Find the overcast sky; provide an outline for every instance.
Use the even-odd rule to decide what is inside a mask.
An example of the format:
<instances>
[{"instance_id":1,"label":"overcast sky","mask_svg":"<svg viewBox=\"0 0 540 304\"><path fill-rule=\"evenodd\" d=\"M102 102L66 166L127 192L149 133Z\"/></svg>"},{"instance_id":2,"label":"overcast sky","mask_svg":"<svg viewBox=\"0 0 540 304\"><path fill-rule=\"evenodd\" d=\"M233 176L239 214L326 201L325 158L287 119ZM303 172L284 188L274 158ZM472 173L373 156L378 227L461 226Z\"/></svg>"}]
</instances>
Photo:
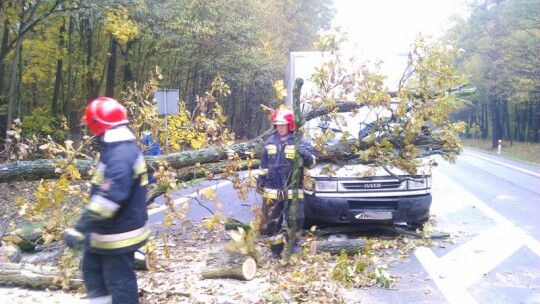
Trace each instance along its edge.
<instances>
[{"instance_id":1,"label":"overcast sky","mask_svg":"<svg viewBox=\"0 0 540 304\"><path fill-rule=\"evenodd\" d=\"M410 45L420 32L424 36L438 37L451 25L449 17L456 14L464 15L465 0L334 0L334 5L337 11L332 27L340 26L348 33L349 43L341 47L344 53L355 56L360 62L382 60L381 73L388 76L386 83L391 89L395 87L407 65L407 54L410 49Z\"/></svg>"},{"instance_id":2,"label":"overcast sky","mask_svg":"<svg viewBox=\"0 0 540 304\"><path fill-rule=\"evenodd\" d=\"M356 50L361 52L369 57L377 56L381 54L396 54L407 52L411 43L419 33L435 36L440 35L443 30L449 26L448 18L454 14L463 12L463 0L334 0L334 4L337 11L333 26L341 25L348 33L352 44L348 47L354 46Z\"/></svg>"}]
</instances>

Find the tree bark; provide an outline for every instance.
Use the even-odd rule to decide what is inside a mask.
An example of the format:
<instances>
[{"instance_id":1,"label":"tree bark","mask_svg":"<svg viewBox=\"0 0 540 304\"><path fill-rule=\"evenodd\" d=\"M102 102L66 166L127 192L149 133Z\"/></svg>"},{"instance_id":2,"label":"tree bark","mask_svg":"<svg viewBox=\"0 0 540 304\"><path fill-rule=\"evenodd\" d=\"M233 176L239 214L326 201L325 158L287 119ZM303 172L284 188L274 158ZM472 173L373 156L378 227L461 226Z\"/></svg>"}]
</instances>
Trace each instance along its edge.
<instances>
[{"instance_id":1,"label":"tree bark","mask_svg":"<svg viewBox=\"0 0 540 304\"><path fill-rule=\"evenodd\" d=\"M116 83L116 74L117 56L117 52L118 44L115 38L111 36L111 43L109 51L110 54L107 67L106 84L105 92L105 96L109 97L114 98L114 90Z\"/></svg>"},{"instance_id":2,"label":"tree bark","mask_svg":"<svg viewBox=\"0 0 540 304\"><path fill-rule=\"evenodd\" d=\"M348 255L354 255L360 252L365 246L365 241L358 239L346 239L342 240L316 240L316 252L327 252L333 255L340 254L343 250Z\"/></svg>"},{"instance_id":3,"label":"tree bark","mask_svg":"<svg viewBox=\"0 0 540 304\"><path fill-rule=\"evenodd\" d=\"M250 280L254 278L256 273L256 261L251 257L242 255L235 252L226 251L224 252L214 252L210 254L206 261L206 266L201 270L201 274L204 279L221 278L230 278L244 280Z\"/></svg>"},{"instance_id":4,"label":"tree bark","mask_svg":"<svg viewBox=\"0 0 540 304\"><path fill-rule=\"evenodd\" d=\"M29 264L4 263L0 263L0 281L10 282L19 285L30 286L36 288L41 288L59 284L55 280L63 275L57 267L45 266L37 266ZM70 288L75 289L79 288L83 286L83 282L81 274L77 273L77 277L69 280Z\"/></svg>"},{"instance_id":5,"label":"tree bark","mask_svg":"<svg viewBox=\"0 0 540 304\"><path fill-rule=\"evenodd\" d=\"M227 151L232 150L239 154L244 159L249 155L253 154L255 159L259 159L262 148L262 139L258 138L250 142L232 145L227 148L214 146L203 149L173 153L157 156L145 156L148 167L157 168L160 161L167 161L169 168L183 170L179 173L190 175L189 170L199 167L204 164L217 163L224 161L228 158ZM41 159L30 161L22 161L0 164L0 182L3 183L17 181L46 179L49 178L58 178L60 174L56 171L55 160L49 159ZM355 150L364 150L374 145L374 143L359 142L355 140L350 140L327 147L326 154L316 153L317 161L332 160L343 160L350 159L356 156ZM429 146L432 151L425 153L432 154L448 151L443 150L442 143L428 136L417 136L414 141L415 146ZM88 174L92 164L92 160L77 160L75 165L81 174L83 178L89 178ZM220 171L215 166L212 166L212 172ZM365 164L375 162L372 160L363 162ZM222 167L226 166L226 162L224 162ZM185 169L189 167L193 167L190 169ZM391 140L397 142L399 140Z\"/></svg>"},{"instance_id":6,"label":"tree bark","mask_svg":"<svg viewBox=\"0 0 540 304\"><path fill-rule=\"evenodd\" d=\"M58 115L60 96L61 87L63 83L63 61L62 57L57 58L57 62L53 94L51 105L51 116L56 119ZM64 17L62 24L59 30L59 48L61 49L65 47L65 43L66 21ZM58 125L58 121L55 121L55 127L59 126Z\"/></svg>"}]
</instances>

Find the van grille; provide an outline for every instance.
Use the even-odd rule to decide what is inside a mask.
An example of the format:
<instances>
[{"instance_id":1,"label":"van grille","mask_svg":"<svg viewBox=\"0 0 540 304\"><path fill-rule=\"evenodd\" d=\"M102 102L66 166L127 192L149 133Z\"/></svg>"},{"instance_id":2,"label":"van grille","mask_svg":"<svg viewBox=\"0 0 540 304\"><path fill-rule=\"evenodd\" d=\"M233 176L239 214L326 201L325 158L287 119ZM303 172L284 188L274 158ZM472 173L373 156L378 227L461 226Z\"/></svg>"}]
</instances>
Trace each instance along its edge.
<instances>
[{"instance_id":1,"label":"van grille","mask_svg":"<svg viewBox=\"0 0 540 304\"><path fill-rule=\"evenodd\" d=\"M348 200L349 210L377 210L394 211L398 210L398 205L397 201L362 201Z\"/></svg>"},{"instance_id":2,"label":"van grille","mask_svg":"<svg viewBox=\"0 0 540 304\"><path fill-rule=\"evenodd\" d=\"M390 182L350 182L342 183L343 188L347 190L352 190L381 189L395 189L400 187L402 182L398 181L392 181Z\"/></svg>"}]
</instances>

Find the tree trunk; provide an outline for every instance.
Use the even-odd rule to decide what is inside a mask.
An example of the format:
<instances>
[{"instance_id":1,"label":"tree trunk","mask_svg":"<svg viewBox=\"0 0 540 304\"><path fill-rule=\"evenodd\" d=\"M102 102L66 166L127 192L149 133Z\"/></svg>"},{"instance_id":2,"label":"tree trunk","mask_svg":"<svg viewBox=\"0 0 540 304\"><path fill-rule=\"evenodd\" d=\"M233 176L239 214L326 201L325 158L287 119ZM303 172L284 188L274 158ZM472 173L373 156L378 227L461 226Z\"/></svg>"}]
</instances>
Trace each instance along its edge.
<instances>
[{"instance_id":1,"label":"tree trunk","mask_svg":"<svg viewBox=\"0 0 540 304\"><path fill-rule=\"evenodd\" d=\"M360 252L365 246L365 241L358 239L343 239L339 240L318 240L315 242L316 248L317 253L323 252L327 252L333 255L340 254L343 250L348 255L354 255Z\"/></svg>"},{"instance_id":2,"label":"tree trunk","mask_svg":"<svg viewBox=\"0 0 540 304\"><path fill-rule=\"evenodd\" d=\"M133 39L128 41L126 45L126 49L124 55L124 62L125 62L124 66L123 75L123 82L122 80L124 90L129 86L132 84L133 80L132 61L131 63L130 53L133 46L134 44L135 46L136 40L133 40Z\"/></svg>"},{"instance_id":3,"label":"tree trunk","mask_svg":"<svg viewBox=\"0 0 540 304\"><path fill-rule=\"evenodd\" d=\"M159 161L165 160L169 163L169 168L176 169L183 169L179 178L185 180L182 176L189 177L190 171L194 169L189 167L200 168L203 170L210 170L200 165L212 163L218 163L228 159L227 150L232 149L243 158L247 155L254 155L256 160L259 158L262 148L262 139L258 138L250 142L232 145L227 149L215 146L197 150L166 154L159 156L145 156L148 167L156 168L159 167ZM0 164L0 182L8 182L24 180L35 180L60 177L59 173L55 172L56 166L56 161L49 159L43 159L31 161L21 161L17 162ZM355 151L367 149L375 144L373 143L359 142L354 140L350 140L327 147L326 154L317 153L316 156L318 161L331 160L344 160L353 158L357 155ZM427 136L417 136L413 143L418 146L424 146L428 145L433 149L426 154L435 154L442 149L442 143L435 140ZM92 160L77 160L75 165L81 174L83 178L89 178L88 173L91 167ZM218 166L212 165L210 171L219 171L219 163ZM374 162L373 160L361 162L366 164ZM220 164L224 167L226 163Z\"/></svg>"},{"instance_id":4,"label":"tree trunk","mask_svg":"<svg viewBox=\"0 0 540 304\"><path fill-rule=\"evenodd\" d=\"M0 58L4 58L3 54L7 52L8 41L9 37L9 18L5 18L3 25L2 38L0 45ZM3 59L0 59L0 107L3 107L6 101L4 92L5 80L5 71L6 65ZM2 114L0 117L0 134L5 134L6 130L5 127L7 123ZM2 148L2 145L0 145L0 148Z\"/></svg>"},{"instance_id":5,"label":"tree trunk","mask_svg":"<svg viewBox=\"0 0 540 304\"><path fill-rule=\"evenodd\" d=\"M19 285L30 286L36 288L46 288L50 286L58 285L57 279L63 275L57 267L45 266L37 266L29 264L0 263L0 281L10 282ZM76 278L70 279L69 281L71 289L77 289L83 286L83 282L81 274L78 272Z\"/></svg>"},{"instance_id":6,"label":"tree trunk","mask_svg":"<svg viewBox=\"0 0 540 304\"><path fill-rule=\"evenodd\" d=\"M7 116L6 127L6 132L11 130L12 119L13 111L13 105L15 97L15 89L17 70L19 66L16 64L19 56L22 51L22 40L19 40L16 47L13 59L10 88L9 87L8 104ZM9 143L9 135L6 134L6 142Z\"/></svg>"},{"instance_id":7,"label":"tree trunk","mask_svg":"<svg viewBox=\"0 0 540 304\"><path fill-rule=\"evenodd\" d=\"M118 46L117 42L114 37L111 36L111 45L109 51L110 55L109 57L107 69L106 84L105 96L109 97L114 98L114 90L116 81L116 74L117 50Z\"/></svg>"},{"instance_id":8,"label":"tree trunk","mask_svg":"<svg viewBox=\"0 0 540 304\"><path fill-rule=\"evenodd\" d=\"M94 54L93 42L94 44L93 37L93 31L92 22L88 19L91 17L87 16L83 21L85 25L86 37L86 62L85 62L87 70L85 74L86 84L86 90L87 102L89 102L97 97L98 97L98 93L99 89L93 76L93 60Z\"/></svg>"},{"instance_id":9,"label":"tree trunk","mask_svg":"<svg viewBox=\"0 0 540 304\"><path fill-rule=\"evenodd\" d=\"M256 261L251 257L245 256L235 252L226 251L224 252L216 252L210 253L206 261L206 266L201 270L201 274L204 279L223 278L230 278L244 280L250 280L254 278L256 273Z\"/></svg>"},{"instance_id":10,"label":"tree trunk","mask_svg":"<svg viewBox=\"0 0 540 304\"><path fill-rule=\"evenodd\" d=\"M494 83L490 90L489 102L491 114L492 130L492 149L496 149L498 145L498 141L502 136L502 131L500 121L500 112L499 103L496 92L496 87Z\"/></svg>"},{"instance_id":11,"label":"tree trunk","mask_svg":"<svg viewBox=\"0 0 540 304\"><path fill-rule=\"evenodd\" d=\"M56 74L54 86L52 99L51 106L51 115L54 120L55 118L55 127L57 127L59 122L58 117L59 102L60 96L60 91L63 80L62 81L63 69L63 61L61 56L57 61ZM66 29L65 18L63 23L59 30L59 48L64 48L64 36Z\"/></svg>"}]
</instances>

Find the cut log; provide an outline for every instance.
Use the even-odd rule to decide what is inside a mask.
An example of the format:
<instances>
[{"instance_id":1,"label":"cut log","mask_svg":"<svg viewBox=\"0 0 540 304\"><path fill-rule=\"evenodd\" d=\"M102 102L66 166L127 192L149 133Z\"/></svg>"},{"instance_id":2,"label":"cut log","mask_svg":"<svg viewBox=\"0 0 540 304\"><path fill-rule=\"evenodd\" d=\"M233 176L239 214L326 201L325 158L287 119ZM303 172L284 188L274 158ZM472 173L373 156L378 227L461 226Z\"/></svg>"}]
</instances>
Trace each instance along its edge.
<instances>
[{"instance_id":1,"label":"cut log","mask_svg":"<svg viewBox=\"0 0 540 304\"><path fill-rule=\"evenodd\" d=\"M340 254L342 250L348 255L354 255L360 252L365 246L365 241L358 239L345 239L341 240L316 240L316 252L327 252L333 255Z\"/></svg>"},{"instance_id":2,"label":"cut log","mask_svg":"<svg viewBox=\"0 0 540 304\"><path fill-rule=\"evenodd\" d=\"M62 277L62 273L57 267L45 266L37 266L30 264L0 263L0 281L9 282L19 285L30 286L36 288L44 288L52 286L59 286L57 280ZM69 280L69 288L76 289L84 285L81 274L77 273L75 278Z\"/></svg>"},{"instance_id":3,"label":"cut log","mask_svg":"<svg viewBox=\"0 0 540 304\"><path fill-rule=\"evenodd\" d=\"M204 279L221 278L230 278L244 280L250 280L254 278L256 273L256 261L251 257L234 252L226 251L224 252L216 252L210 253L206 261L206 266L201 270L201 274Z\"/></svg>"},{"instance_id":4,"label":"cut log","mask_svg":"<svg viewBox=\"0 0 540 304\"><path fill-rule=\"evenodd\" d=\"M22 257L22 253L20 249L16 246L11 244L5 243L4 242L0 248L0 262L14 263L18 263L21 261Z\"/></svg>"}]
</instances>

